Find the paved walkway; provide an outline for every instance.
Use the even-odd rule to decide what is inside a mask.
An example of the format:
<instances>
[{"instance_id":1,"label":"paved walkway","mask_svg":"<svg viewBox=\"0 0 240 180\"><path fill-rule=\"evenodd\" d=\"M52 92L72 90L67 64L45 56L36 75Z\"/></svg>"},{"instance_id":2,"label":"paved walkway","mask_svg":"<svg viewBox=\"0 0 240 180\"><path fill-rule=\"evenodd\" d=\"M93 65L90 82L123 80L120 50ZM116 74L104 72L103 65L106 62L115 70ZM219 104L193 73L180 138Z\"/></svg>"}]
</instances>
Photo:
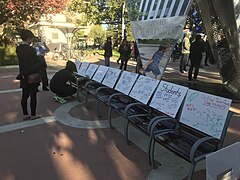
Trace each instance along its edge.
<instances>
[{"instance_id":1,"label":"paved walkway","mask_svg":"<svg viewBox=\"0 0 240 180\"><path fill-rule=\"evenodd\" d=\"M125 180L147 179L152 180L156 179L160 180L183 179L188 172L189 164L161 147L157 147L157 152L162 152L157 154L157 158L163 165L159 168L153 171L148 164L148 160L145 152L148 144L148 138L134 128L130 128L130 139L135 143L132 145L126 145L123 133L124 119L114 114L113 126L117 129L109 129L107 121L106 113L102 113L102 117L96 117L94 107L94 99L90 103L89 109L83 103L79 103L75 99L68 99L68 103L62 105L56 102L52 99L53 95L51 92L40 91L38 94L38 103L37 112L42 118L31 121L22 121L22 114L20 106L21 91L19 88L19 82L14 80L18 72L17 68L0 68L0 96L1 100L0 105L0 163L0 179L7 180L41 180L73 180L114 179ZM214 66L200 70L200 82L193 84L189 84L186 80L186 74L178 74L178 62L172 62L167 69L163 79L191 86L192 88L208 87L206 91L212 92L212 88L217 87L221 87L221 79L217 74ZM223 96L230 96L234 98L234 102L231 109L237 113L231 120L224 146L240 140L239 100L227 92ZM65 61L57 62L48 61L48 73L50 78L58 69L64 66ZM195 174L194 179L204 179L204 162L199 165ZM134 71L135 62L130 61L128 71ZM100 56L99 59L91 59L92 62L103 64ZM106 112L108 108L102 104L100 112ZM118 66L113 59L112 66ZM210 84L213 86L205 86Z\"/></svg>"}]
</instances>

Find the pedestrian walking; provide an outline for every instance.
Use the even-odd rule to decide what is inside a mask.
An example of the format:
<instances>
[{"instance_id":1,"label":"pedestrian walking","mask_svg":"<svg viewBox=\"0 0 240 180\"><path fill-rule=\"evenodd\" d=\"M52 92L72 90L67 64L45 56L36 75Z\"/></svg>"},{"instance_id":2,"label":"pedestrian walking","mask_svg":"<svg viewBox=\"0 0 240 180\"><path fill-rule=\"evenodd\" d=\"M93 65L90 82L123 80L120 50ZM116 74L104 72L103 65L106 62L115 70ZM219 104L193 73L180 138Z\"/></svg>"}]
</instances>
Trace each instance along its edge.
<instances>
[{"instance_id":1,"label":"pedestrian walking","mask_svg":"<svg viewBox=\"0 0 240 180\"><path fill-rule=\"evenodd\" d=\"M179 69L180 73L184 73L184 70L186 73L187 69L186 68L189 57L190 51L190 32L188 32L184 34L184 37L182 43L182 56L180 60L180 65Z\"/></svg>"},{"instance_id":2,"label":"pedestrian walking","mask_svg":"<svg viewBox=\"0 0 240 180\"><path fill-rule=\"evenodd\" d=\"M37 101L37 91L39 84L40 83L34 83L30 84L27 79L33 74L40 73L40 70L43 66L41 61L37 56L35 49L31 46L29 45L33 42L34 38L36 38L32 32L28 30L22 29L23 30L19 30L19 34L23 42L19 44L16 49L16 53L19 61L19 70L20 72L17 78L20 82L20 86L22 89L21 105L23 113L23 120L26 120L31 119L31 120L41 117L36 115ZM28 113L28 99L30 96L30 104L31 114Z\"/></svg>"},{"instance_id":3,"label":"pedestrian walking","mask_svg":"<svg viewBox=\"0 0 240 180\"><path fill-rule=\"evenodd\" d=\"M190 48L190 54L189 56L191 64L188 73L188 80L190 81L195 80L193 81L197 81L197 78L201 62L202 58L202 53L205 51L203 42L202 41L201 35L196 35L196 39L195 40L192 44ZM192 77L193 69L194 68L195 68L194 73L194 77Z\"/></svg>"},{"instance_id":4,"label":"pedestrian walking","mask_svg":"<svg viewBox=\"0 0 240 180\"><path fill-rule=\"evenodd\" d=\"M105 52L104 51L105 66L110 66L110 57L112 57L112 46L111 37L107 37L107 39L106 43L105 43L103 48Z\"/></svg>"},{"instance_id":5,"label":"pedestrian walking","mask_svg":"<svg viewBox=\"0 0 240 180\"><path fill-rule=\"evenodd\" d=\"M119 48L120 58L121 61L120 68L122 71L124 65L124 70L128 69L127 68L127 65L129 58L130 60L131 48L127 40L125 38Z\"/></svg>"},{"instance_id":6,"label":"pedestrian walking","mask_svg":"<svg viewBox=\"0 0 240 180\"><path fill-rule=\"evenodd\" d=\"M137 63L135 69L135 73L140 74L141 74L140 69L142 68L142 64L140 56L139 49L138 49L136 41L134 43L134 57Z\"/></svg>"}]
</instances>

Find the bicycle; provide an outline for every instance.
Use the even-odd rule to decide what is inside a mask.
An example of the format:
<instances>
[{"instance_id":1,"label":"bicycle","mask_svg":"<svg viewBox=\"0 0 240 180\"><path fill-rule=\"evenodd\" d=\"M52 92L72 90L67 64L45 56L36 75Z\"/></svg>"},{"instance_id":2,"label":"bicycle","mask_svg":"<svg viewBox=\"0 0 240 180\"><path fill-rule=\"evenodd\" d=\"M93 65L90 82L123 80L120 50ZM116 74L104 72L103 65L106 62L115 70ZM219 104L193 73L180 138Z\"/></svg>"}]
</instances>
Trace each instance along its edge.
<instances>
[{"instance_id":1,"label":"bicycle","mask_svg":"<svg viewBox=\"0 0 240 180\"><path fill-rule=\"evenodd\" d=\"M57 47L56 49L55 47L54 52L52 56L52 60L57 61L62 60L66 60L67 61L68 60L67 51L68 50L58 51Z\"/></svg>"}]
</instances>

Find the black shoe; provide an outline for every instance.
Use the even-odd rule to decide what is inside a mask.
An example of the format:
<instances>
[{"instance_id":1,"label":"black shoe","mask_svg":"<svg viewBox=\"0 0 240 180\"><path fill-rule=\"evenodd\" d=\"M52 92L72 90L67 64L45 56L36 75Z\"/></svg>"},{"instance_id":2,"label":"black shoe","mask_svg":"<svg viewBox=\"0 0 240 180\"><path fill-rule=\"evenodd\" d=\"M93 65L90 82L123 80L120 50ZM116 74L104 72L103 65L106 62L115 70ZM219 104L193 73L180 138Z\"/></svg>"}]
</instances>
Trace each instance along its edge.
<instances>
[{"instance_id":1,"label":"black shoe","mask_svg":"<svg viewBox=\"0 0 240 180\"><path fill-rule=\"evenodd\" d=\"M184 73L184 71L179 71L180 73Z\"/></svg>"},{"instance_id":2,"label":"black shoe","mask_svg":"<svg viewBox=\"0 0 240 180\"><path fill-rule=\"evenodd\" d=\"M41 90L37 89L37 93L38 92Z\"/></svg>"},{"instance_id":3,"label":"black shoe","mask_svg":"<svg viewBox=\"0 0 240 180\"><path fill-rule=\"evenodd\" d=\"M46 87L45 87L41 90L45 91L49 91L50 90Z\"/></svg>"},{"instance_id":4,"label":"black shoe","mask_svg":"<svg viewBox=\"0 0 240 180\"><path fill-rule=\"evenodd\" d=\"M207 64L205 64L205 66L210 66Z\"/></svg>"}]
</instances>

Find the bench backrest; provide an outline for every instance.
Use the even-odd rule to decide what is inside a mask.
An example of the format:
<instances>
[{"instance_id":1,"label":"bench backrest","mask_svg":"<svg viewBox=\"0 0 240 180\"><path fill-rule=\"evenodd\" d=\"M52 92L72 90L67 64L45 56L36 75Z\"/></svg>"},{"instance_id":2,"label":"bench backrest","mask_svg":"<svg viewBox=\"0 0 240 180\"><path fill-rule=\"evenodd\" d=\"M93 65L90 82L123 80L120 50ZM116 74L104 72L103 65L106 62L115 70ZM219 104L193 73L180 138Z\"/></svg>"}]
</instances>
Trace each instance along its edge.
<instances>
[{"instance_id":1,"label":"bench backrest","mask_svg":"<svg viewBox=\"0 0 240 180\"><path fill-rule=\"evenodd\" d=\"M85 74L87 69L89 65L89 62L82 62L80 68L76 69L78 70L78 74L81 76L86 77L86 75Z\"/></svg>"},{"instance_id":2,"label":"bench backrest","mask_svg":"<svg viewBox=\"0 0 240 180\"><path fill-rule=\"evenodd\" d=\"M115 87L115 91L116 90L126 95L128 95L132 88L136 80L139 75L138 74L125 71L121 74L121 76L117 83Z\"/></svg>"},{"instance_id":3,"label":"bench backrest","mask_svg":"<svg viewBox=\"0 0 240 180\"><path fill-rule=\"evenodd\" d=\"M120 75L121 71L120 69L112 68L110 67L107 72L102 82L102 84L108 87L113 88L117 81Z\"/></svg>"},{"instance_id":4,"label":"bench backrest","mask_svg":"<svg viewBox=\"0 0 240 180\"><path fill-rule=\"evenodd\" d=\"M92 79L93 80L99 83L101 83L109 68L110 67L100 65L97 70Z\"/></svg>"},{"instance_id":5,"label":"bench backrest","mask_svg":"<svg viewBox=\"0 0 240 180\"><path fill-rule=\"evenodd\" d=\"M229 109L231 104L231 100L229 99L205 93L190 89L187 94L183 107L179 122L206 134L210 136L214 137L220 140L223 140L225 136L229 121L231 116L229 112Z\"/></svg>"},{"instance_id":6,"label":"bench backrest","mask_svg":"<svg viewBox=\"0 0 240 180\"><path fill-rule=\"evenodd\" d=\"M78 68L79 69L81 65L81 61L77 59L75 60L75 64L78 72Z\"/></svg>"},{"instance_id":7,"label":"bench backrest","mask_svg":"<svg viewBox=\"0 0 240 180\"><path fill-rule=\"evenodd\" d=\"M141 75L140 75L137 80L132 89L129 95L131 97L144 104L147 104L152 95L160 81L152 78Z\"/></svg>"},{"instance_id":8,"label":"bench backrest","mask_svg":"<svg viewBox=\"0 0 240 180\"><path fill-rule=\"evenodd\" d=\"M175 118L185 97L188 90L188 88L184 86L182 86L168 82L164 81L161 81L155 92L151 101L150 104L151 107L171 117Z\"/></svg>"},{"instance_id":9,"label":"bench backrest","mask_svg":"<svg viewBox=\"0 0 240 180\"><path fill-rule=\"evenodd\" d=\"M99 66L100 65L94 64L90 64L87 69L85 74L89 79L93 79L92 78L94 74L97 70Z\"/></svg>"}]
</instances>

